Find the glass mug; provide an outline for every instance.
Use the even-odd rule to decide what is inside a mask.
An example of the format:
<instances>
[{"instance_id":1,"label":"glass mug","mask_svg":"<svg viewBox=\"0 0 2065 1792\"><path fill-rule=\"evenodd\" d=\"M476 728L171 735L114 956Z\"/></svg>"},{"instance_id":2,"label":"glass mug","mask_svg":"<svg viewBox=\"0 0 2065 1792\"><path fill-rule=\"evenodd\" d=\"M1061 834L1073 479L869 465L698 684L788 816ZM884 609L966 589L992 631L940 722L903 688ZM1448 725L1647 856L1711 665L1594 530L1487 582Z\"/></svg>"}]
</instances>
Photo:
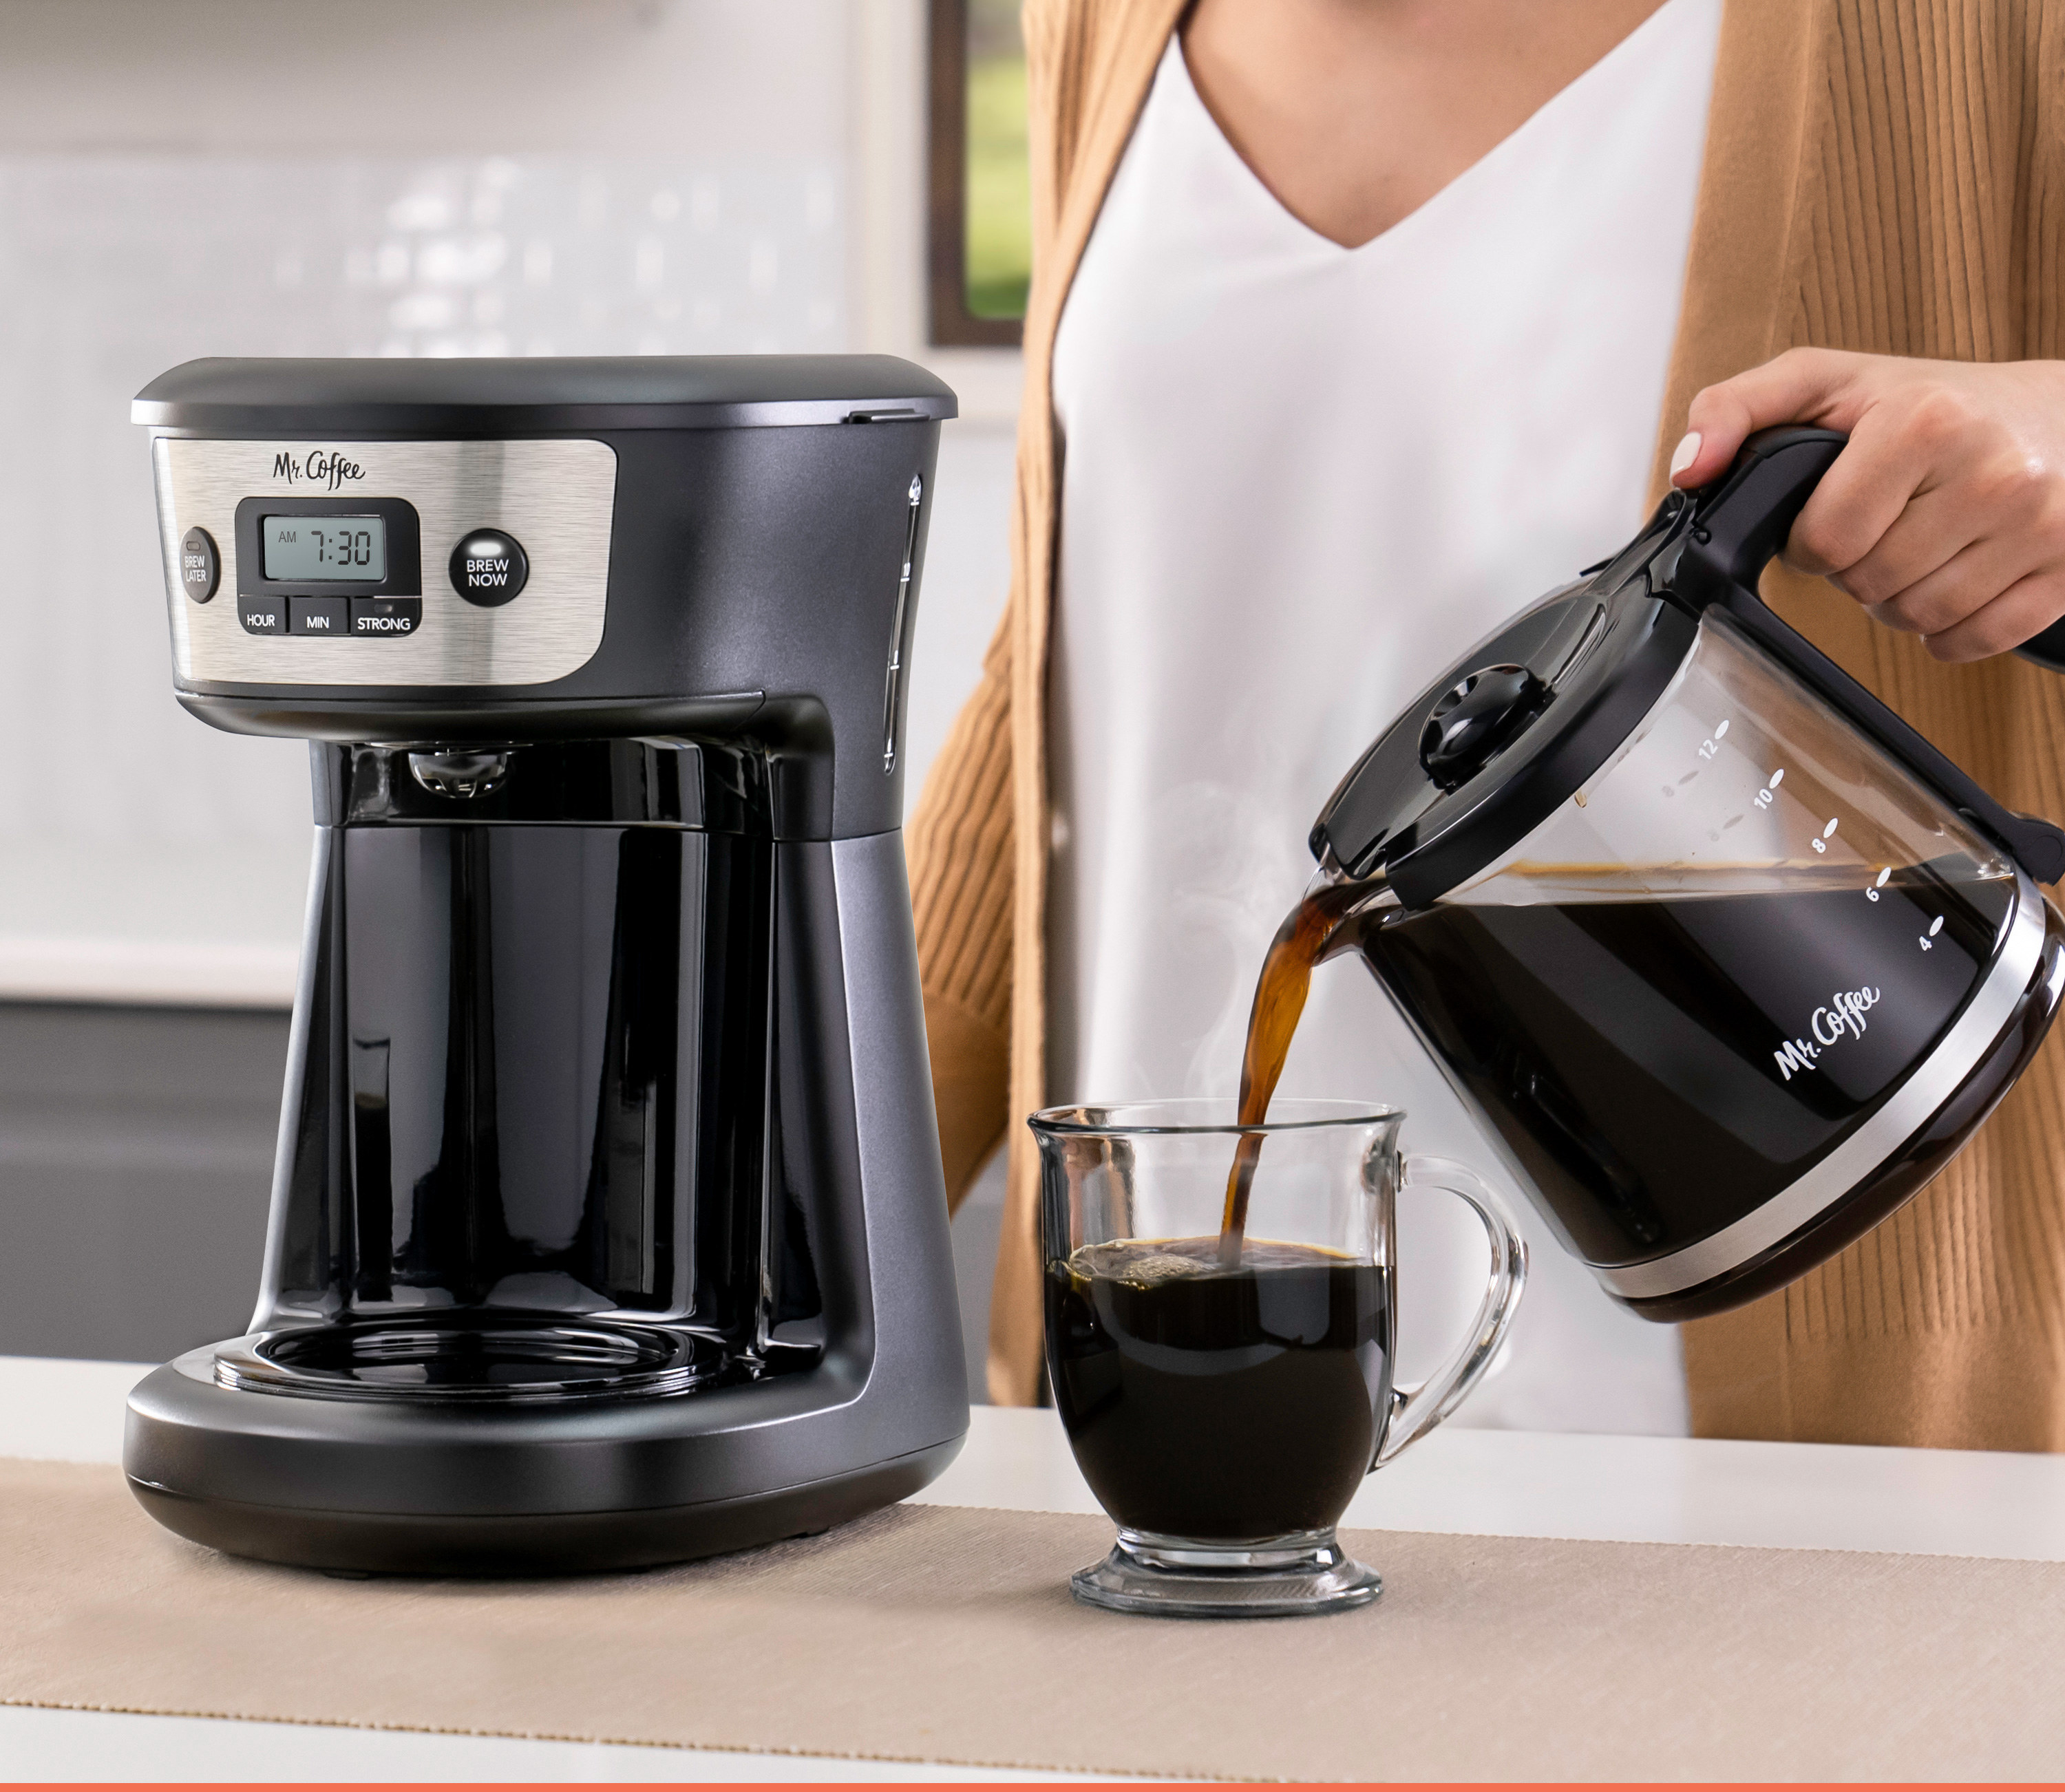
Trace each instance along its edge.
<instances>
[{"instance_id":1,"label":"glass mug","mask_svg":"<svg viewBox=\"0 0 2065 1792\"><path fill-rule=\"evenodd\" d=\"M1523 1292L1526 1247L1498 1196L1460 1163L1399 1153L1401 1111L1346 1102L1281 1100L1262 1127L1239 1127L1226 1102L1186 1100L1047 1109L1029 1120L1041 1152L1046 1359L1054 1398L1080 1467L1119 1534L1109 1556L1071 1578L1078 1600L1117 1610L1191 1616L1283 1616L1351 1608L1376 1599L1382 1583L1338 1544L1334 1529L1360 1482L1453 1411L1493 1362ZM1467 1336L1441 1370L1416 1388L1395 1386L1396 1197L1401 1187L1436 1188L1463 1200L1485 1226L1491 1251L1485 1293ZM1261 1140L1238 1261L1224 1258L1219 1232L1235 1146L1245 1134Z\"/></svg>"}]
</instances>

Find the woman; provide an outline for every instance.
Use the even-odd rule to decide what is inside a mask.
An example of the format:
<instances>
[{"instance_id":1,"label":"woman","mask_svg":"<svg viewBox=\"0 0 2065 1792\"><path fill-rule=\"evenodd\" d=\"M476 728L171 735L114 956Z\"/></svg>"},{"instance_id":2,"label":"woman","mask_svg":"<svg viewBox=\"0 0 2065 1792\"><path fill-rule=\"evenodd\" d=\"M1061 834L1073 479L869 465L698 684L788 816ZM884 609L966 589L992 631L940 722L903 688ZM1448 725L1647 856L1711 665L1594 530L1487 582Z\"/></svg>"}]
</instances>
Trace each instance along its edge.
<instances>
[{"instance_id":1,"label":"woman","mask_svg":"<svg viewBox=\"0 0 2065 1792\"><path fill-rule=\"evenodd\" d=\"M948 1185L957 1192L1001 1136L1012 1177L992 1324L992 1397L1023 1403L1038 1388L1037 1177L1022 1116L1048 1100L1226 1090L1262 942L1302 882L1296 848L1334 776L1427 675L1542 589L1622 540L1667 481L1707 482L1756 426L1826 422L1853 439L1800 519L1767 591L1788 615L2013 806L2065 817L2065 684L2002 652L2065 613L2065 371L2060 369L2065 48L2033 4L1870 0L1028 0L1036 241L1011 595L1004 626L909 829L911 869ZM1717 1435L2031 1449L2065 1447L2065 1049L2054 1040L1973 1146L1910 1208L1802 1283L1741 1312L1686 1328L1683 1366L1693 1430ZM1459 1122L1364 991L1340 976L1299 1038L1311 1092L1390 1092L1408 1076L1437 1144ZM1654 1416L1671 1334L1603 1331L1590 1294L1571 1298L1520 1374L1623 1376L1622 1412Z\"/></svg>"}]
</instances>

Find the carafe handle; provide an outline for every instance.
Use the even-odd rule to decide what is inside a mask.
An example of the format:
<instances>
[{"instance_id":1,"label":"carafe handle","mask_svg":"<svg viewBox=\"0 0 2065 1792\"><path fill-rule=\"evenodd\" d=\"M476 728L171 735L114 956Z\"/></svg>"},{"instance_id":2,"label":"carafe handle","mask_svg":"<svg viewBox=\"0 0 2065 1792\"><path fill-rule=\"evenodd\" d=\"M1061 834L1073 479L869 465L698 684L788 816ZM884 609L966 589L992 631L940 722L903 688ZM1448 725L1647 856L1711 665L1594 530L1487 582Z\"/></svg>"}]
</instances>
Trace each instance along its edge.
<instances>
[{"instance_id":1,"label":"carafe handle","mask_svg":"<svg viewBox=\"0 0 2065 1792\"><path fill-rule=\"evenodd\" d=\"M1783 545L1806 501L1848 442L1847 434L1818 427L1784 425L1752 434L1725 478L1699 495L1693 545L1687 551L1727 581L1756 591L1763 568ZM2019 656L2051 671L2065 671L2065 620L2048 627L2012 650Z\"/></svg>"},{"instance_id":2,"label":"carafe handle","mask_svg":"<svg viewBox=\"0 0 2065 1792\"><path fill-rule=\"evenodd\" d=\"M1431 1187L1456 1196L1472 1210L1485 1229L1490 1249L1490 1269L1483 1299L1461 1344L1440 1370L1415 1387L1392 1390L1390 1411L1370 1469L1383 1467L1454 1411L1491 1366L1519 1306L1526 1277L1527 1256L1525 1242L1499 1197L1472 1171L1457 1161L1417 1154L1404 1160L1404 1187Z\"/></svg>"},{"instance_id":3,"label":"carafe handle","mask_svg":"<svg viewBox=\"0 0 2065 1792\"><path fill-rule=\"evenodd\" d=\"M1695 495L1691 528L1667 579L1674 595L1695 615L1710 607L1723 609L1760 648L1810 686L1858 729L1907 767L1984 833L1994 837L2036 882L2055 885L2065 874L2065 833L2047 821L2008 810L1905 720L1773 613L1762 601L1758 585L1764 567L1781 547L1811 493L1848 442L1846 435L1820 428L1784 426L1752 434L1725 478ZM2024 645L2035 664L2051 664L2051 633L2065 631L2062 624Z\"/></svg>"},{"instance_id":4,"label":"carafe handle","mask_svg":"<svg viewBox=\"0 0 2065 1792\"><path fill-rule=\"evenodd\" d=\"M1700 602L1727 601L1733 587L1755 594L1765 566L1782 547L1809 497L1848 444L1847 434L1824 428L1788 426L1761 430L1748 436L1728 471L1719 481L1693 494L1693 523L1674 580L1679 591Z\"/></svg>"}]
</instances>

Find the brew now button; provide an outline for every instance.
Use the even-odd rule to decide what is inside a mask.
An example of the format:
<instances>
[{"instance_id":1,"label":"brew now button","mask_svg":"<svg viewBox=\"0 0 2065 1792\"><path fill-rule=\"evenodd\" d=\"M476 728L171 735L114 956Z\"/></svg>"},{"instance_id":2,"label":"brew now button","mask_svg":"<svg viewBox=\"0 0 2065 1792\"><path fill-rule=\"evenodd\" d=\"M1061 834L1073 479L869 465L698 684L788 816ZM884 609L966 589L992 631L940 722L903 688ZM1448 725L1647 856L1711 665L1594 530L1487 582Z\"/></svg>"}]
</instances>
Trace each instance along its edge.
<instances>
[{"instance_id":1,"label":"brew now button","mask_svg":"<svg viewBox=\"0 0 2065 1792\"><path fill-rule=\"evenodd\" d=\"M451 583L463 599L480 607L497 607L511 600L522 591L528 576L527 559L522 546L513 536L499 530L479 530L469 532L453 549L449 567Z\"/></svg>"}]
</instances>

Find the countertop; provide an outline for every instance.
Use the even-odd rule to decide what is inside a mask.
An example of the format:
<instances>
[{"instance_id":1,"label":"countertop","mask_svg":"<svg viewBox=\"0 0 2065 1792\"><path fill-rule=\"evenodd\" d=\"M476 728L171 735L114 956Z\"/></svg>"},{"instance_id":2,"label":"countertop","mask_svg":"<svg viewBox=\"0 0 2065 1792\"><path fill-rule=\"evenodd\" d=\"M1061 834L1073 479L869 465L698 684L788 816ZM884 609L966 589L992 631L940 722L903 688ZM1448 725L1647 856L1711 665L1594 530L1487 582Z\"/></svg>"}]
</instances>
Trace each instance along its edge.
<instances>
[{"instance_id":1,"label":"countertop","mask_svg":"<svg viewBox=\"0 0 2065 1792\"><path fill-rule=\"evenodd\" d=\"M1448 1429L1437 1433L1366 1483L1344 1521L1348 1526L1489 1535L1858 1550L2065 1561L2065 1457ZM198 1779L1008 1780L1054 1777L890 1763L371 1731L13 1707L0 1709L0 1774L14 1779ZM80 1462L119 1462L123 1397L146 1365L0 1358L0 1454ZM919 1499L936 1503L1080 1513L1096 1511L1052 1412L976 1407L962 1456Z\"/></svg>"},{"instance_id":2,"label":"countertop","mask_svg":"<svg viewBox=\"0 0 2065 1792\"><path fill-rule=\"evenodd\" d=\"M308 874L308 833L297 828L288 838L237 844L136 845L10 837L0 861L0 1001L67 1002L216 1008L288 1009L293 1001Z\"/></svg>"}]
</instances>

